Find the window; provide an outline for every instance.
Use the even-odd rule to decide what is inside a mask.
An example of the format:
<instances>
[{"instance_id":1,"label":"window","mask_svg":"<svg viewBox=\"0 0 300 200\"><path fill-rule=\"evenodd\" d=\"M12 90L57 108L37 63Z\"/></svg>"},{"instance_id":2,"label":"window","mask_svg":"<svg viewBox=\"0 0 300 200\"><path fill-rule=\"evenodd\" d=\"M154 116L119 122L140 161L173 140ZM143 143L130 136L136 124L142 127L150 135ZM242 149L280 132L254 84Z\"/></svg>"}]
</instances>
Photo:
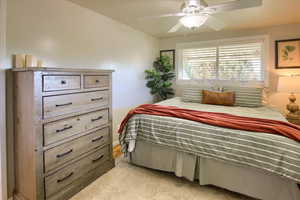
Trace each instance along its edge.
<instances>
[{"instance_id":1,"label":"window","mask_svg":"<svg viewBox=\"0 0 300 200\"><path fill-rule=\"evenodd\" d=\"M194 79L199 80L214 80L229 81L233 80L238 81L248 81L263 82L265 78L265 70L263 58L264 58L264 43L263 39L258 41L250 41L246 42L244 41L216 42L220 44L200 45L194 44L191 46L183 45L178 51L179 54L178 79L189 80Z\"/></svg>"},{"instance_id":2,"label":"window","mask_svg":"<svg viewBox=\"0 0 300 200\"><path fill-rule=\"evenodd\" d=\"M185 79L216 79L217 77L217 50L216 46L211 48L207 48L189 49L185 49L182 51L183 67L184 72L183 72Z\"/></svg>"}]
</instances>

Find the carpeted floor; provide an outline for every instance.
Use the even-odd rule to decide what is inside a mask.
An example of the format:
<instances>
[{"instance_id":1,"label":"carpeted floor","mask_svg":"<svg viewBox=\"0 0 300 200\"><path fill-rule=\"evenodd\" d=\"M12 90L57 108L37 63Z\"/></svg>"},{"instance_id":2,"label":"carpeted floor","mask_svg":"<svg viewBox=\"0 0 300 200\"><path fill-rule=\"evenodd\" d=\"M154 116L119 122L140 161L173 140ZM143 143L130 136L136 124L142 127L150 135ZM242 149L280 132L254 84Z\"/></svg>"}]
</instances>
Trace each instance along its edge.
<instances>
[{"instance_id":1,"label":"carpeted floor","mask_svg":"<svg viewBox=\"0 0 300 200\"><path fill-rule=\"evenodd\" d=\"M252 198L246 197L238 194L214 187L208 186L200 186L195 182L191 182L181 178L179 178L172 174L135 166L130 164L123 158L119 158L116 163L116 167L101 177L79 193L70 200L253 200Z\"/></svg>"}]
</instances>

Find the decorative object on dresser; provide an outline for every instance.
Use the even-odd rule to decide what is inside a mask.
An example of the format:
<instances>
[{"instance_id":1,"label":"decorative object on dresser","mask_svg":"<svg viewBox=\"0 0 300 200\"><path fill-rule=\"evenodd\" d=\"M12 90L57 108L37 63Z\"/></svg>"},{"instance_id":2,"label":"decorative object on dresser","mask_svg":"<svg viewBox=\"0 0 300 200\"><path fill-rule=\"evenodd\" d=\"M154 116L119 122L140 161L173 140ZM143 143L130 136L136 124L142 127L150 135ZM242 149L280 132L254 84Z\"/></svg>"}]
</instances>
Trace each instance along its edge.
<instances>
[{"instance_id":1,"label":"decorative object on dresser","mask_svg":"<svg viewBox=\"0 0 300 200\"><path fill-rule=\"evenodd\" d=\"M276 68L279 69L296 68L300 68L300 37L299 39L281 40L275 42L275 46Z\"/></svg>"},{"instance_id":2,"label":"decorative object on dresser","mask_svg":"<svg viewBox=\"0 0 300 200\"><path fill-rule=\"evenodd\" d=\"M291 92L291 94L289 98L290 103L287 105L287 109L289 112L286 117L287 117L288 121L295 123L300 125L300 118L299 111L299 107L296 103L296 97L294 93L300 93L300 76L298 75L292 75L290 76L279 76L278 87L278 92Z\"/></svg>"},{"instance_id":3,"label":"decorative object on dresser","mask_svg":"<svg viewBox=\"0 0 300 200\"><path fill-rule=\"evenodd\" d=\"M16 68L22 68L26 66L26 61L25 63L26 55L24 54L15 54L17 55L13 55L13 60L12 64L13 62L13 67Z\"/></svg>"},{"instance_id":4,"label":"decorative object on dresser","mask_svg":"<svg viewBox=\"0 0 300 200\"><path fill-rule=\"evenodd\" d=\"M31 55L21 54L16 54L14 55L13 56L13 61L12 59L13 67L16 68L33 67L43 67L43 60L38 60L35 56Z\"/></svg>"},{"instance_id":5,"label":"decorative object on dresser","mask_svg":"<svg viewBox=\"0 0 300 200\"><path fill-rule=\"evenodd\" d=\"M112 70L48 68L15 68L14 73L15 101L15 172L16 176L15 197L21 200L63 200L69 198L107 171L114 167L114 160L112 156L112 135L111 78Z\"/></svg>"},{"instance_id":6,"label":"decorative object on dresser","mask_svg":"<svg viewBox=\"0 0 300 200\"><path fill-rule=\"evenodd\" d=\"M25 60L25 67L37 67L37 58L35 56L31 55L26 55Z\"/></svg>"}]
</instances>

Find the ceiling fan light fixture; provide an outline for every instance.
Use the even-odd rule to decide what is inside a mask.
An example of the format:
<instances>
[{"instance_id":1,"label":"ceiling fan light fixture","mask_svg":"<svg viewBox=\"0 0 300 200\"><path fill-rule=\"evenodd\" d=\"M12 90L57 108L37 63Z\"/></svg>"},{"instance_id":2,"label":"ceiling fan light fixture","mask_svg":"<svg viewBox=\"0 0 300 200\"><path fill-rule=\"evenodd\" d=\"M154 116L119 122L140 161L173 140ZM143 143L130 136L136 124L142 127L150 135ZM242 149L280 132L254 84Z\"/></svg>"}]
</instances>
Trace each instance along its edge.
<instances>
[{"instance_id":1,"label":"ceiling fan light fixture","mask_svg":"<svg viewBox=\"0 0 300 200\"><path fill-rule=\"evenodd\" d=\"M201 26L205 23L209 16L210 15L204 14L200 15L191 15L185 16L180 19L180 23L184 26L191 29L195 28L199 28Z\"/></svg>"}]
</instances>

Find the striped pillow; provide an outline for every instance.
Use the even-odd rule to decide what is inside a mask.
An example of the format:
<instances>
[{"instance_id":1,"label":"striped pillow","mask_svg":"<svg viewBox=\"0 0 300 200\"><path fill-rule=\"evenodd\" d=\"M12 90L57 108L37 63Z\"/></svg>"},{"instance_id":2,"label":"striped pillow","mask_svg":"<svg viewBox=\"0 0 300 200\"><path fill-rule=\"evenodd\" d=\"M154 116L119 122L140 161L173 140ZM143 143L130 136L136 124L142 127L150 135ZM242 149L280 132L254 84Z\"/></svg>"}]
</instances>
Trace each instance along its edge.
<instances>
[{"instance_id":1,"label":"striped pillow","mask_svg":"<svg viewBox=\"0 0 300 200\"><path fill-rule=\"evenodd\" d=\"M183 88L182 101L185 102L201 103L202 101L202 90L211 90L212 88L208 86L184 86Z\"/></svg>"},{"instance_id":2,"label":"striped pillow","mask_svg":"<svg viewBox=\"0 0 300 200\"><path fill-rule=\"evenodd\" d=\"M228 87L228 86L223 88L223 91L230 91L235 92L236 98L235 104L236 106L247 107L260 107L262 106L263 94L263 88L259 88L241 87Z\"/></svg>"}]
</instances>

